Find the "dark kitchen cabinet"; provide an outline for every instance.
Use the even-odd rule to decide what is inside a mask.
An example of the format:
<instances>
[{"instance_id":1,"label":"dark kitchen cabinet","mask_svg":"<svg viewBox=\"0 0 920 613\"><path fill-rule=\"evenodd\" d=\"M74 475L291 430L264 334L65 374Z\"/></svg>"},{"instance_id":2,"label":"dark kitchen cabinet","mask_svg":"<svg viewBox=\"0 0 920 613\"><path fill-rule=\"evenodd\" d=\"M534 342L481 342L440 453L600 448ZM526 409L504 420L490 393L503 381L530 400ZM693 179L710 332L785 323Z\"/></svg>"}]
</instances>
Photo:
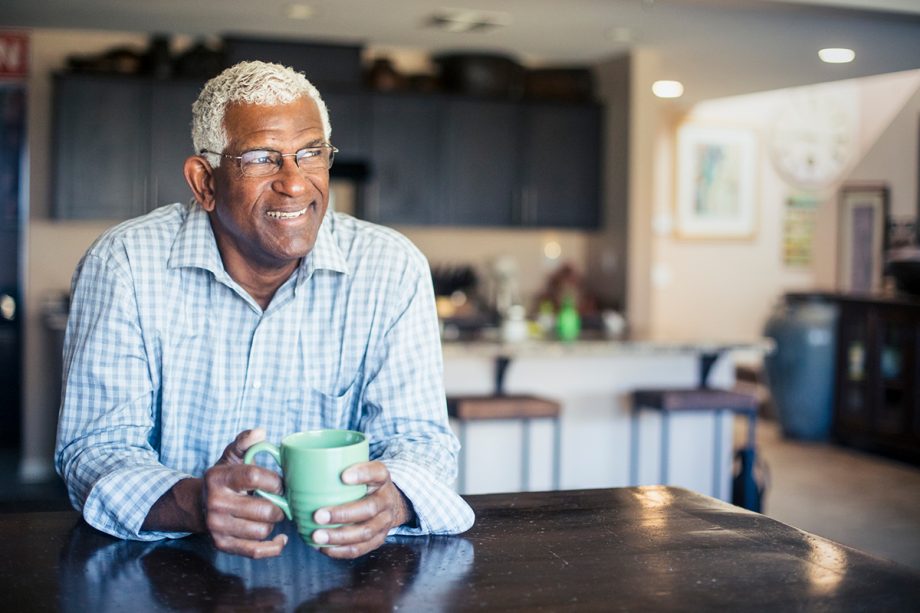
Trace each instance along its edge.
<instances>
[{"instance_id":1,"label":"dark kitchen cabinet","mask_svg":"<svg viewBox=\"0 0 920 613\"><path fill-rule=\"evenodd\" d=\"M71 219L123 219L142 214L163 204L189 200L191 194L183 176L183 162L193 151L191 136L191 107L202 83L186 81L160 81L119 76L73 75L57 75L54 82L54 131L53 140L54 212L57 217Z\"/></svg>"},{"instance_id":2,"label":"dark kitchen cabinet","mask_svg":"<svg viewBox=\"0 0 920 613\"><path fill-rule=\"evenodd\" d=\"M147 211L147 170L149 162L150 116L149 86L146 80L95 76L57 76L54 81L54 123L53 132L54 212L57 217L72 219L124 219Z\"/></svg>"},{"instance_id":3,"label":"dark kitchen cabinet","mask_svg":"<svg viewBox=\"0 0 920 613\"><path fill-rule=\"evenodd\" d=\"M834 423L834 435L840 442L920 463L920 302L912 299L852 297L842 296L837 298L840 309L837 350L837 375Z\"/></svg>"},{"instance_id":4,"label":"dark kitchen cabinet","mask_svg":"<svg viewBox=\"0 0 920 613\"><path fill-rule=\"evenodd\" d=\"M443 168L439 135L441 124L442 107L436 97L395 94L373 95L371 121L371 153L372 169L363 218L386 224L413 224L428 225L448 223L449 217L440 179Z\"/></svg>"},{"instance_id":5,"label":"dark kitchen cabinet","mask_svg":"<svg viewBox=\"0 0 920 613\"><path fill-rule=\"evenodd\" d=\"M597 105L506 101L468 97L405 93L368 93L352 87L323 92L333 126L332 141L339 149L339 167L368 179L358 214L378 223L401 225L449 225L479 227L558 227L594 229L599 226L602 115ZM54 215L70 219L127 219L168 203L190 199L182 168L186 157L194 153L190 135L191 107L203 83L111 75L60 74L54 80L53 178Z\"/></svg>"},{"instance_id":6,"label":"dark kitchen cabinet","mask_svg":"<svg viewBox=\"0 0 920 613\"><path fill-rule=\"evenodd\" d=\"M150 178L148 209L175 202L187 202L193 196L184 176L184 163L187 157L195 154L191 133L191 108L204 84L197 81L156 81L151 83L150 140L150 160L148 170Z\"/></svg>"},{"instance_id":7,"label":"dark kitchen cabinet","mask_svg":"<svg viewBox=\"0 0 920 613\"><path fill-rule=\"evenodd\" d=\"M322 97L329 113L332 130L332 142L339 150L335 159L344 162L365 162L370 155L370 102L367 95L361 92L323 92Z\"/></svg>"},{"instance_id":8,"label":"dark kitchen cabinet","mask_svg":"<svg viewBox=\"0 0 920 613\"><path fill-rule=\"evenodd\" d=\"M600 108L595 105L569 105L542 103L532 103L524 106L522 135L520 151L522 155L518 221L521 225L578 228L594 228L599 226L602 124Z\"/></svg>"},{"instance_id":9,"label":"dark kitchen cabinet","mask_svg":"<svg viewBox=\"0 0 920 613\"><path fill-rule=\"evenodd\" d=\"M445 117L442 140L444 148L442 172L450 224L468 226L511 226L514 221L515 198L519 181L518 170L519 105L508 102L452 98L446 101Z\"/></svg>"}]
</instances>

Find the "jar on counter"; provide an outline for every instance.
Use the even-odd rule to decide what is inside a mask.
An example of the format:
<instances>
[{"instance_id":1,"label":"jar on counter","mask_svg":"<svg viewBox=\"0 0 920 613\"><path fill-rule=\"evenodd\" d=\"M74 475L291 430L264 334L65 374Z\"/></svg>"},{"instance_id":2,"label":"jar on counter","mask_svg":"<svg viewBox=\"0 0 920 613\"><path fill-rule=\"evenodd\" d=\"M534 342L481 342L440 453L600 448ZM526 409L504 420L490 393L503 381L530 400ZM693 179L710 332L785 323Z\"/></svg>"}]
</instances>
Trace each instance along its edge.
<instances>
[{"instance_id":1,"label":"jar on counter","mask_svg":"<svg viewBox=\"0 0 920 613\"><path fill-rule=\"evenodd\" d=\"M528 337L528 323L526 319L526 311L523 305L516 304L509 307L506 312L506 315L502 323L501 333L503 342L511 343L525 341Z\"/></svg>"}]
</instances>

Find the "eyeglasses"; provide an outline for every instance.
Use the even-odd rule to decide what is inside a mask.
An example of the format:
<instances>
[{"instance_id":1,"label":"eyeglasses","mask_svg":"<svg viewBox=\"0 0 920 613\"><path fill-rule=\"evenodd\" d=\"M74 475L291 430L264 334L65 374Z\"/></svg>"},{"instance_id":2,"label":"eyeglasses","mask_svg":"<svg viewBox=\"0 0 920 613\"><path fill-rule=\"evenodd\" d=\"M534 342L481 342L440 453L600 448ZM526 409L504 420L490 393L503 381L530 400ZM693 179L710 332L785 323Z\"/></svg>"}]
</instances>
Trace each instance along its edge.
<instances>
[{"instance_id":1,"label":"eyeglasses","mask_svg":"<svg viewBox=\"0 0 920 613\"><path fill-rule=\"evenodd\" d=\"M296 164L301 171L307 173L328 170L332 166L334 155L339 150L327 142L320 145L301 149L294 153L283 153L273 150L254 150L246 151L239 155L233 155L202 149L199 154L211 154L237 160L242 175L248 177L261 177L273 175L281 169L284 157L293 157Z\"/></svg>"}]
</instances>

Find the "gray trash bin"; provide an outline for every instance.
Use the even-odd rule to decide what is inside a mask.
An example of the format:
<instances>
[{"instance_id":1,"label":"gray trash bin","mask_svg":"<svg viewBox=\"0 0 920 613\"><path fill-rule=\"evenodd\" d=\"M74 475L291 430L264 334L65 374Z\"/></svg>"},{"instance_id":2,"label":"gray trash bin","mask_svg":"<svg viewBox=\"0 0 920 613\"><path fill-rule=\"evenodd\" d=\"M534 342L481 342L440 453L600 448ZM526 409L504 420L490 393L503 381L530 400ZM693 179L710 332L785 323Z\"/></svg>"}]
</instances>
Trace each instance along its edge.
<instances>
[{"instance_id":1,"label":"gray trash bin","mask_svg":"<svg viewBox=\"0 0 920 613\"><path fill-rule=\"evenodd\" d=\"M827 440L830 435L833 412L836 335L838 312L837 306L817 296L788 295L777 306L765 325L765 335L775 341L775 350L766 356L764 362L768 385L783 434L791 438L810 440Z\"/></svg>"}]
</instances>

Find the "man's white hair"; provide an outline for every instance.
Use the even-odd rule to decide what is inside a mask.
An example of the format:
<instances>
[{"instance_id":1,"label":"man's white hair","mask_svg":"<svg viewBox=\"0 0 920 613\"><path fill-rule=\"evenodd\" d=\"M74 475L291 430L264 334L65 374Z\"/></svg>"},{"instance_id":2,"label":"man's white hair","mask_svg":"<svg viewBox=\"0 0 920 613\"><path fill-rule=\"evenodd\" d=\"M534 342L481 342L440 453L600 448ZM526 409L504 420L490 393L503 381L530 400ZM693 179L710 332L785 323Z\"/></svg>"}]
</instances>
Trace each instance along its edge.
<instances>
[{"instance_id":1,"label":"man's white hair","mask_svg":"<svg viewBox=\"0 0 920 613\"><path fill-rule=\"evenodd\" d=\"M237 103L264 105L288 104L306 95L317 104L321 119L325 141L330 141L331 129L327 108L315 86L310 83L303 74L279 64L257 61L239 62L207 82L192 107L192 138L196 153L206 150L221 153L229 142L224 121L227 105ZM222 156L210 154L206 158L213 167L218 167Z\"/></svg>"}]
</instances>

